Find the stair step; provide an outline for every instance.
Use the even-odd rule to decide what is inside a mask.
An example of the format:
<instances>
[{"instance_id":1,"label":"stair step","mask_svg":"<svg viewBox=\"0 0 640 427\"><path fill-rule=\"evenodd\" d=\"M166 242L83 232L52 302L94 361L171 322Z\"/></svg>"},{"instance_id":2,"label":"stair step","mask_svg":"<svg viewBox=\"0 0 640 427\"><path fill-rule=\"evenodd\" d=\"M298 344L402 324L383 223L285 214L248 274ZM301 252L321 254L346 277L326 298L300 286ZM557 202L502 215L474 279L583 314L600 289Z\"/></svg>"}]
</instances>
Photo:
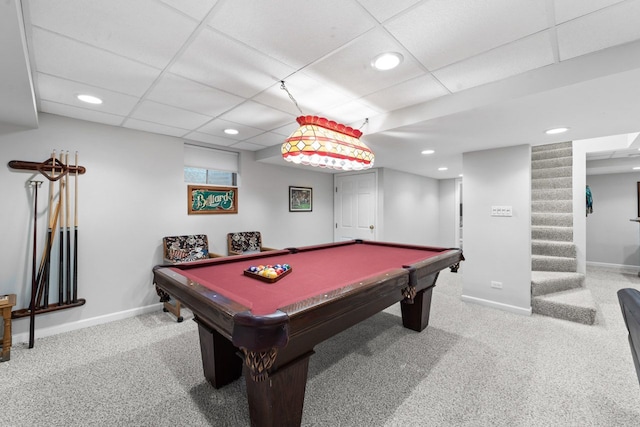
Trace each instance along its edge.
<instances>
[{"instance_id":1,"label":"stair step","mask_svg":"<svg viewBox=\"0 0 640 427\"><path fill-rule=\"evenodd\" d=\"M558 272L536 271L532 271L532 296L537 296L560 292L571 289L580 288L584 285L585 275L580 273L568 272Z\"/></svg>"},{"instance_id":2,"label":"stair step","mask_svg":"<svg viewBox=\"0 0 640 427\"><path fill-rule=\"evenodd\" d=\"M539 169L544 169L562 167L572 166L573 162L573 158L571 157L565 157L548 159L536 160L532 160L532 170Z\"/></svg>"},{"instance_id":3,"label":"stair step","mask_svg":"<svg viewBox=\"0 0 640 427\"><path fill-rule=\"evenodd\" d=\"M574 258L576 257L576 245L572 242L564 241L560 242L556 241L536 240L532 240L532 255L539 255L563 257Z\"/></svg>"},{"instance_id":4,"label":"stair step","mask_svg":"<svg viewBox=\"0 0 640 427\"><path fill-rule=\"evenodd\" d=\"M573 227L543 226L532 226L532 240L562 241L573 241Z\"/></svg>"},{"instance_id":5,"label":"stair step","mask_svg":"<svg viewBox=\"0 0 640 427\"><path fill-rule=\"evenodd\" d=\"M595 322L597 308L590 290L583 288L578 288L556 293L532 297L532 312L538 314L585 324L592 326Z\"/></svg>"},{"instance_id":6,"label":"stair step","mask_svg":"<svg viewBox=\"0 0 640 427\"><path fill-rule=\"evenodd\" d=\"M563 142L548 144L533 146L532 148L532 152L546 151L567 148L572 147L573 145L572 141L565 141Z\"/></svg>"},{"instance_id":7,"label":"stair step","mask_svg":"<svg viewBox=\"0 0 640 427\"><path fill-rule=\"evenodd\" d=\"M576 272L577 268L577 263L576 258L541 255L532 255L532 271L571 272Z\"/></svg>"},{"instance_id":8,"label":"stair step","mask_svg":"<svg viewBox=\"0 0 640 427\"><path fill-rule=\"evenodd\" d=\"M555 226L572 227L573 223L573 213L531 213L531 222L532 226Z\"/></svg>"},{"instance_id":9,"label":"stair step","mask_svg":"<svg viewBox=\"0 0 640 427\"><path fill-rule=\"evenodd\" d=\"M545 200L562 200L566 201L573 200L573 195L572 188L566 188L562 189L531 189L531 197L532 201Z\"/></svg>"},{"instance_id":10,"label":"stair step","mask_svg":"<svg viewBox=\"0 0 640 427\"><path fill-rule=\"evenodd\" d=\"M537 200L532 202L531 209L532 207L532 213L573 213L573 200L561 200L557 201L553 200Z\"/></svg>"},{"instance_id":11,"label":"stair step","mask_svg":"<svg viewBox=\"0 0 640 427\"><path fill-rule=\"evenodd\" d=\"M572 189L572 177L555 177L553 178L536 178L532 179L531 183L532 189Z\"/></svg>"},{"instance_id":12,"label":"stair step","mask_svg":"<svg viewBox=\"0 0 640 427\"><path fill-rule=\"evenodd\" d=\"M532 161L538 160L551 159L549 158L572 157L572 147L568 147L566 148L557 148L544 150L532 151Z\"/></svg>"},{"instance_id":13,"label":"stair step","mask_svg":"<svg viewBox=\"0 0 640 427\"><path fill-rule=\"evenodd\" d=\"M532 179L545 178L570 177L572 177L572 166L561 166L563 167L532 169Z\"/></svg>"}]
</instances>

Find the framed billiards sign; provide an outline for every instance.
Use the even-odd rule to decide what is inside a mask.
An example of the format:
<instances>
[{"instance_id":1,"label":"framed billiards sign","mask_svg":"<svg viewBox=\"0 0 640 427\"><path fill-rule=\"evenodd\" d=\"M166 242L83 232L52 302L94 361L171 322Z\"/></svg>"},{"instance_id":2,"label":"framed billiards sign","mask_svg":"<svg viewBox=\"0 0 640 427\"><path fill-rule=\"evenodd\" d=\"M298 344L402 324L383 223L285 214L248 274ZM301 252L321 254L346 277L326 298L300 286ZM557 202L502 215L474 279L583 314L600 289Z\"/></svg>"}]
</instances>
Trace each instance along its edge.
<instances>
[{"instance_id":1,"label":"framed billiards sign","mask_svg":"<svg viewBox=\"0 0 640 427\"><path fill-rule=\"evenodd\" d=\"M312 188L304 187L299 187L289 186L289 212L312 212Z\"/></svg>"},{"instance_id":2,"label":"framed billiards sign","mask_svg":"<svg viewBox=\"0 0 640 427\"><path fill-rule=\"evenodd\" d=\"M188 185L188 214L237 214L238 210L238 189L234 187L204 186Z\"/></svg>"}]
</instances>

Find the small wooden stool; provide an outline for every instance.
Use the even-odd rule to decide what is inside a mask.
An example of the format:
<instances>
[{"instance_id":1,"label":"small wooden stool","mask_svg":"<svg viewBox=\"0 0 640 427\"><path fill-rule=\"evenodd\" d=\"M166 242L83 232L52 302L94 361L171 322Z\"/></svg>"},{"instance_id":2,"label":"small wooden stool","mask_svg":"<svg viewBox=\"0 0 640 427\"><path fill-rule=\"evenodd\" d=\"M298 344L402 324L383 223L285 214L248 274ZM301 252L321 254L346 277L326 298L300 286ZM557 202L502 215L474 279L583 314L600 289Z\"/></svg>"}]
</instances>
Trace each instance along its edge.
<instances>
[{"instance_id":1,"label":"small wooden stool","mask_svg":"<svg viewBox=\"0 0 640 427\"><path fill-rule=\"evenodd\" d=\"M10 359L10 353L12 341L11 322L11 316L12 308L16 303L16 294L8 294L0 297L0 309L4 323L4 331L2 341L2 347L0 353L0 362L9 361Z\"/></svg>"}]
</instances>

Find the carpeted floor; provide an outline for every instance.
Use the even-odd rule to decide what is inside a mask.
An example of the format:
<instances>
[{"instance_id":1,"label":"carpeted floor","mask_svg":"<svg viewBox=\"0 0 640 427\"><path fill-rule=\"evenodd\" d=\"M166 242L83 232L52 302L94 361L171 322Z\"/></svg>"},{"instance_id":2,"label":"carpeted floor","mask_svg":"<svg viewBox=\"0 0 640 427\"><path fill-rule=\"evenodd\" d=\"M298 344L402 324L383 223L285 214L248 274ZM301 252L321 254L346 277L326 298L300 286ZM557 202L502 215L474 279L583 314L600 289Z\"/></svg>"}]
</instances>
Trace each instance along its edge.
<instances>
[{"instance_id":1,"label":"carpeted floor","mask_svg":"<svg viewBox=\"0 0 640 427\"><path fill-rule=\"evenodd\" d=\"M588 271L586 284L599 304L597 323L591 326L535 315L528 317L461 302L461 274L441 273L434 295L430 326L420 334L402 328L397 305L317 346L315 355L311 358L302 425L306 426L640 426L640 387L635 372L616 293L622 287L640 288L639 277L593 268ZM12 350L11 361L0 364L0 426L249 426L244 378L216 391L203 379L196 324L188 319L178 325L169 314L159 312L37 340L32 350L19 343Z\"/></svg>"}]
</instances>

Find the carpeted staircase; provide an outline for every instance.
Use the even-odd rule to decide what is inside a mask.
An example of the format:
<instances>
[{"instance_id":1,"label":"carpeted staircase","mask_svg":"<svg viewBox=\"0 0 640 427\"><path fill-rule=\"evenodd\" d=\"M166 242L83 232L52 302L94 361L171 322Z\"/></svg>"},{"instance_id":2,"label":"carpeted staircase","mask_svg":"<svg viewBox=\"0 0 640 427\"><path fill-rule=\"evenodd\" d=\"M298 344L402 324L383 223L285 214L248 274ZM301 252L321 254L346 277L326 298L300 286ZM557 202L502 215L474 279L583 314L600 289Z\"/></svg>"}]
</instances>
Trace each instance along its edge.
<instances>
[{"instance_id":1,"label":"carpeted staircase","mask_svg":"<svg viewBox=\"0 0 640 427\"><path fill-rule=\"evenodd\" d=\"M584 275L577 272L576 249L573 239L572 142L532 147L532 156L532 309L534 313L591 325L595 322L596 306L590 291L584 287Z\"/></svg>"}]
</instances>

